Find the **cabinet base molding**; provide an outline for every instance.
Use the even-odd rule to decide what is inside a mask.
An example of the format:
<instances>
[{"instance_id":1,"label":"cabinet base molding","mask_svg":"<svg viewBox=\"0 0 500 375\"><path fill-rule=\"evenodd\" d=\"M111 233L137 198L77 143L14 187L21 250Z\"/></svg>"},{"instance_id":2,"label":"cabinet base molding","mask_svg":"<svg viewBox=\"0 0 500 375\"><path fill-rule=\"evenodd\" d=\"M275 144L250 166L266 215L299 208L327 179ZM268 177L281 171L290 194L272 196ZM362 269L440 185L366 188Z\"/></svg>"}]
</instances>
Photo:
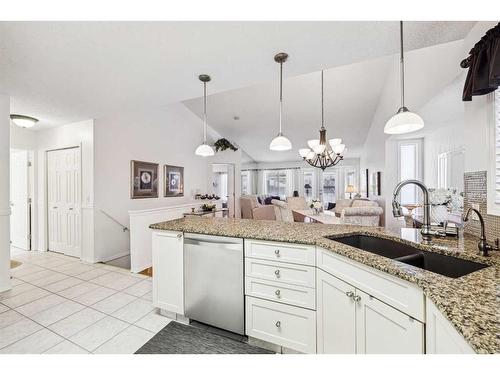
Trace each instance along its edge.
<instances>
[{"instance_id":1,"label":"cabinet base molding","mask_svg":"<svg viewBox=\"0 0 500 375\"><path fill-rule=\"evenodd\" d=\"M163 309L159 309L159 314L168 318L176 321L183 324L189 325L191 320L183 315L173 312Z\"/></svg>"}]
</instances>

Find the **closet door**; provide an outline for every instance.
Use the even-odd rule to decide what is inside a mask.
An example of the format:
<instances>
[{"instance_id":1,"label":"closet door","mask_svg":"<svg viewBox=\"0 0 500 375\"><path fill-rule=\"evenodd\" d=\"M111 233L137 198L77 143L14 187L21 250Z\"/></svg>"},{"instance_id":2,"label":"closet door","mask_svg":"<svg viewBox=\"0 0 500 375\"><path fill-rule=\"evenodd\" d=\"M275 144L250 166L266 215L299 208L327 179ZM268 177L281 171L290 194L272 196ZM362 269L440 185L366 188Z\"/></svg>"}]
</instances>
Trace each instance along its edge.
<instances>
[{"instance_id":1,"label":"closet door","mask_svg":"<svg viewBox=\"0 0 500 375\"><path fill-rule=\"evenodd\" d=\"M29 188L28 165L28 151L24 150L11 150L10 158L10 195L11 217L11 226L10 224L12 246L25 250L30 250L30 237L29 214Z\"/></svg>"},{"instance_id":2,"label":"closet door","mask_svg":"<svg viewBox=\"0 0 500 375\"><path fill-rule=\"evenodd\" d=\"M81 257L81 166L80 147L66 149L51 151L47 152L47 185L49 250L62 253L70 256Z\"/></svg>"}]
</instances>

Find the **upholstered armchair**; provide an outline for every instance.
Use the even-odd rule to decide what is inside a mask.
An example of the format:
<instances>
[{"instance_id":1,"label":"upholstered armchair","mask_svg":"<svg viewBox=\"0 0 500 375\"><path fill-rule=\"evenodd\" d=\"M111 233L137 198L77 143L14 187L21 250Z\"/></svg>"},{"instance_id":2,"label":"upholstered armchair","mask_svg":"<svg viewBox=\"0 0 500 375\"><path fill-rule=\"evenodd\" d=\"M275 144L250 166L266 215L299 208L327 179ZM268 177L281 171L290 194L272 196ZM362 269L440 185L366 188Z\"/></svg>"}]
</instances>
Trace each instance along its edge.
<instances>
[{"instance_id":1,"label":"upholstered armchair","mask_svg":"<svg viewBox=\"0 0 500 375\"><path fill-rule=\"evenodd\" d=\"M341 222L344 224L352 224L366 226L380 226L380 219L383 214L383 208L380 207L378 203L368 200L358 200L356 199L351 202L350 206L345 206L341 208L340 215Z\"/></svg>"},{"instance_id":2,"label":"upholstered armchair","mask_svg":"<svg viewBox=\"0 0 500 375\"><path fill-rule=\"evenodd\" d=\"M241 217L245 219L264 220L276 220L274 207L271 205L266 206L259 203L256 196L246 195L248 196L241 196L240 199Z\"/></svg>"},{"instance_id":3,"label":"upholstered armchair","mask_svg":"<svg viewBox=\"0 0 500 375\"><path fill-rule=\"evenodd\" d=\"M305 218L303 216L294 212L293 211L294 210L304 210L308 208L307 205L306 199L303 197L288 197L287 200L288 208L292 210L292 215L293 215L294 221L298 222L302 222Z\"/></svg>"},{"instance_id":4,"label":"upholstered armchair","mask_svg":"<svg viewBox=\"0 0 500 375\"><path fill-rule=\"evenodd\" d=\"M290 222L294 222L294 218L292 212L292 211L289 207L287 202L282 201L278 200L272 200L271 203L275 213L276 221Z\"/></svg>"}]
</instances>

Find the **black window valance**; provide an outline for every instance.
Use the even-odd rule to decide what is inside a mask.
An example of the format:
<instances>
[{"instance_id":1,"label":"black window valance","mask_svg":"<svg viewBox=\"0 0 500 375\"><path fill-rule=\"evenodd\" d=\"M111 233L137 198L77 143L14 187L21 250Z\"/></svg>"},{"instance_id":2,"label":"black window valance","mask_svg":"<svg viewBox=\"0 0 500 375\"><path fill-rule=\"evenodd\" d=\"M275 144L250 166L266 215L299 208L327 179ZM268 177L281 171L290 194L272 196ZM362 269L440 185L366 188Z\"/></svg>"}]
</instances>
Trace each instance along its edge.
<instances>
[{"instance_id":1,"label":"black window valance","mask_svg":"<svg viewBox=\"0 0 500 375\"><path fill-rule=\"evenodd\" d=\"M493 28L487 31L480 41L476 43L470 52L470 56L461 62L461 67L469 69L467 75L463 92L463 101L471 101L473 96L485 95L496 90L500 84L500 23Z\"/></svg>"}]
</instances>

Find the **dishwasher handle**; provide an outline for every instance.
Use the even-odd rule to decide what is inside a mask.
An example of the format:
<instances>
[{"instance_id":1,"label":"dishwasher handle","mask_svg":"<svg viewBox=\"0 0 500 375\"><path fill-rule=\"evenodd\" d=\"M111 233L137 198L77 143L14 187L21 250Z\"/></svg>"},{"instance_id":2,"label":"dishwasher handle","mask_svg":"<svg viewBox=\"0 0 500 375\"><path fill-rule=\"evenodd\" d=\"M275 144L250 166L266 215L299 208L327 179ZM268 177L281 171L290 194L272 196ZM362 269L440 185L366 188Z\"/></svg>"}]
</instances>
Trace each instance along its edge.
<instances>
[{"instance_id":1,"label":"dishwasher handle","mask_svg":"<svg viewBox=\"0 0 500 375\"><path fill-rule=\"evenodd\" d=\"M216 247L220 249L235 250L242 250L242 245L241 243L229 242L223 242L204 240L193 239L189 238L185 238L184 240L184 244L187 245L212 247Z\"/></svg>"}]
</instances>

